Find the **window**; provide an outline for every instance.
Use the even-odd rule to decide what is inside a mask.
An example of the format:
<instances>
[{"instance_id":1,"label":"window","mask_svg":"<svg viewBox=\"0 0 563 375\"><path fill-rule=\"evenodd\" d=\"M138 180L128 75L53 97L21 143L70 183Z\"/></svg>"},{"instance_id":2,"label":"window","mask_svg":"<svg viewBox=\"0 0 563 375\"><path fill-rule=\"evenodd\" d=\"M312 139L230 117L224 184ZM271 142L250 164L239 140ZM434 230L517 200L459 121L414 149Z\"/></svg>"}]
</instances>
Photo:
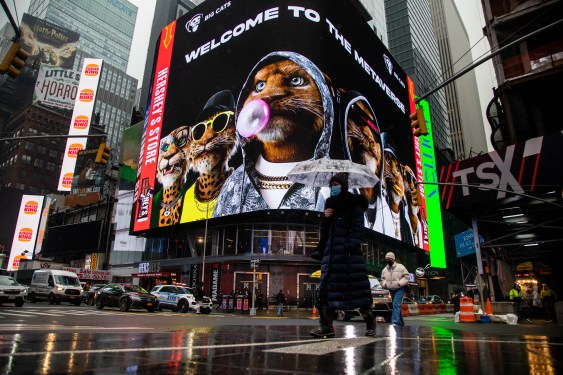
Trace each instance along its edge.
<instances>
[{"instance_id":1,"label":"window","mask_svg":"<svg viewBox=\"0 0 563 375\"><path fill-rule=\"evenodd\" d=\"M44 164L44 161L41 159L35 159L34 162L34 166L37 167L42 168Z\"/></svg>"}]
</instances>

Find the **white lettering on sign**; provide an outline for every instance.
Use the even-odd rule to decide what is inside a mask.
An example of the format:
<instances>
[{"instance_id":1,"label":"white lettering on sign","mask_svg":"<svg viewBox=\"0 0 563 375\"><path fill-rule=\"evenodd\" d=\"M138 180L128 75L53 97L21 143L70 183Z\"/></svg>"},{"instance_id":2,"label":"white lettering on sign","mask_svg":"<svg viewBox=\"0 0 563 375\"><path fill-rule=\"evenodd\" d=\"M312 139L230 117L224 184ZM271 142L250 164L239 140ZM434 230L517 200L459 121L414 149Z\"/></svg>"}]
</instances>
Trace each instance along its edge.
<instances>
[{"instance_id":1,"label":"white lettering on sign","mask_svg":"<svg viewBox=\"0 0 563 375\"><path fill-rule=\"evenodd\" d=\"M468 186L468 176L474 173L483 183L476 184L480 190L500 189L497 194L497 199L505 198L508 185L515 193L524 193L524 189L520 185L510 170L514 154L514 144L506 148L506 152L504 161L496 151L489 153L492 161L481 163L477 168L471 167L463 169L453 172L452 176L455 178L460 178L462 185L462 192L463 196L469 195L470 191Z\"/></svg>"}]
</instances>

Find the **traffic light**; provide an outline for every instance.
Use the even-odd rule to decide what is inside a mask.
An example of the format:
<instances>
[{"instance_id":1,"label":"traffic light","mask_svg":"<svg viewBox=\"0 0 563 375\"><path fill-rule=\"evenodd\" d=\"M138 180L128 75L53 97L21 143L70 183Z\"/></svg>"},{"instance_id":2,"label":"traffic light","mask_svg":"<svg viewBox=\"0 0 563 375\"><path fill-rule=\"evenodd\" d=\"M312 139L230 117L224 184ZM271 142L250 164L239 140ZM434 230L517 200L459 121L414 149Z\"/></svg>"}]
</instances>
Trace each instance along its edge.
<instances>
[{"instance_id":1,"label":"traffic light","mask_svg":"<svg viewBox=\"0 0 563 375\"><path fill-rule=\"evenodd\" d=\"M15 78L19 75L21 70L25 64L25 60L29 57L29 54L23 50L21 48L19 43L13 43L1 64L0 65L0 74L5 74L6 73Z\"/></svg>"},{"instance_id":2,"label":"traffic light","mask_svg":"<svg viewBox=\"0 0 563 375\"><path fill-rule=\"evenodd\" d=\"M414 136L418 137L422 135L427 135L428 131L426 126L426 122L424 116L423 109L420 107L416 109L416 112L410 115L411 123L411 127L415 129L413 133Z\"/></svg>"},{"instance_id":3,"label":"traffic light","mask_svg":"<svg viewBox=\"0 0 563 375\"><path fill-rule=\"evenodd\" d=\"M99 146L96 156L95 161L95 163L106 164L108 163L111 149L105 143L101 143Z\"/></svg>"}]
</instances>

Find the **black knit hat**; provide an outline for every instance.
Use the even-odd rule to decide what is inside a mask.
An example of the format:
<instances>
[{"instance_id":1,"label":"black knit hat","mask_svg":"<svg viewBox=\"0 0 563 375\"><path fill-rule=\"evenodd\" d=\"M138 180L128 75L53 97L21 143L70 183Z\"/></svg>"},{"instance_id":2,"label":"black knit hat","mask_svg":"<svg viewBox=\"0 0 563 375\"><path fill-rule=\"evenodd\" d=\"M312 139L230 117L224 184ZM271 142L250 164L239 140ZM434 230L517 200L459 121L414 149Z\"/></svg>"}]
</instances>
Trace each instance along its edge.
<instances>
[{"instance_id":1,"label":"black knit hat","mask_svg":"<svg viewBox=\"0 0 563 375\"><path fill-rule=\"evenodd\" d=\"M235 104L233 96L230 90L223 90L213 95L206 103L203 110L199 114L196 120L196 122L202 121L214 114L223 111L233 111L235 107Z\"/></svg>"},{"instance_id":2,"label":"black knit hat","mask_svg":"<svg viewBox=\"0 0 563 375\"><path fill-rule=\"evenodd\" d=\"M330 182L331 183L334 181L338 182L342 187L343 189L341 190L347 191L348 189L348 173L340 172L338 173L337 173L331 177Z\"/></svg>"}]
</instances>

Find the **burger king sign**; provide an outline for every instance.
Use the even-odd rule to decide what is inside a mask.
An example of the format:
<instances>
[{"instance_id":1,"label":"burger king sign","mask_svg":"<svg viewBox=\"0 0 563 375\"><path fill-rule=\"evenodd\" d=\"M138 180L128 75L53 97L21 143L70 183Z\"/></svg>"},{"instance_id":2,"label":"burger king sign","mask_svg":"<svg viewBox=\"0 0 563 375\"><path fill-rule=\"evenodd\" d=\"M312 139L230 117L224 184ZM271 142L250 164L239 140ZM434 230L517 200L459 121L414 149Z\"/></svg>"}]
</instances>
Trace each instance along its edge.
<instances>
[{"instance_id":1,"label":"burger king sign","mask_svg":"<svg viewBox=\"0 0 563 375\"><path fill-rule=\"evenodd\" d=\"M44 203L44 196L34 195L23 195L20 207L19 214L13 239L8 266L8 270L18 270L21 259L26 259L32 257L34 253L36 239Z\"/></svg>"}]
</instances>

